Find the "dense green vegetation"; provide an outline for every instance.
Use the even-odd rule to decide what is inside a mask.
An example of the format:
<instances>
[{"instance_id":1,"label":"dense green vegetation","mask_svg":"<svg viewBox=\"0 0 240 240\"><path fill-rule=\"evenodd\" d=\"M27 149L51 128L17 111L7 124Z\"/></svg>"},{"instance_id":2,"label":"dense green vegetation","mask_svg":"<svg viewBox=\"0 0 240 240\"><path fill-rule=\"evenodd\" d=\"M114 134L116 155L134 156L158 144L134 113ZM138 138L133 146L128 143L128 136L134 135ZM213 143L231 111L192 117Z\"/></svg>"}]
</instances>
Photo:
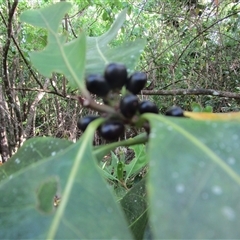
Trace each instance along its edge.
<instances>
[{"instance_id":1,"label":"dense green vegetation","mask_svg":"<svg viewBox=\"0 0 240 240\"><path fill-rule=\"evenodd\" d=\"M0 239L134 239L175 239L200 238L205 239L238 238L240 181L239 151L240 147L239 106L239 20L240 2L227 0L199 1L110 0L52 1L19 1L1 1L0 10L1 24L0 46L1 60L0 93L0 155L2 164L0 168Z\"/></svg>"}]
</instances>

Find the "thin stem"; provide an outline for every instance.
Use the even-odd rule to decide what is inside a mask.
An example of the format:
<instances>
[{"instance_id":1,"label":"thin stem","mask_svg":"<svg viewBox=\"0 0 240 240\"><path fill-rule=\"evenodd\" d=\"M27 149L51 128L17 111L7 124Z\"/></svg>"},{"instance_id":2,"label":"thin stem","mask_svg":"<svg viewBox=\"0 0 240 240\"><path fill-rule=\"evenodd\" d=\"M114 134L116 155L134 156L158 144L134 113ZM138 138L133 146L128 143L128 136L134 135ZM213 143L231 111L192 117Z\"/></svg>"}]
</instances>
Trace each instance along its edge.
<instances>
[{"instance_id":1,"label":"thin stem","mask_svg":"<svg viewBox=\"0 0 240 240\"><path fill-rule=\"evenodd\" d=\"M126 146L124 147L135 145L141 144L145 144L148 140L148 136L146 133L142 133L134 138L132 138L125 140L117 142L115 142L102 146L98 146L94 148L94 155L98 158L96 159L100 159L110 151L120 146Z\"/></svg>"}]
</instances>

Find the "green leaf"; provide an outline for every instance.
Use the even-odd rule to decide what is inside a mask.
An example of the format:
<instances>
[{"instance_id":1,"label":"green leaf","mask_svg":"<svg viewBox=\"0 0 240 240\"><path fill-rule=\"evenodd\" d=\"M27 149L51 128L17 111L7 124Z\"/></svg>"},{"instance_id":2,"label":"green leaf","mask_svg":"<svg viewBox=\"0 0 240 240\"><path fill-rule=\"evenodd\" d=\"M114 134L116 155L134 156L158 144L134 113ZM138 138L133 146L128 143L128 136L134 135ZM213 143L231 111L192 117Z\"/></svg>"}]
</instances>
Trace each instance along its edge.
<instances>
[{"instance_id":1,"label":"green leaf","mask_svg":"<svg viewBox=\"0 0 240 240\"><path fill-rule=\"evenodd\" d=\"M203 110L203 112L211 112L212 114L213 110L213 107L211 106L206 106Z\"/></svg>"},{"instance_id":2,"label":"green leaf","mask_svg":"<svg viewBox=\"0 0 240 240\"><path fill-rule=\"evenodd\" d=\"M129 223L129 225L135 237L135 239L143 239L143 237L148 220L147 212L148 208L148 205L146 197L145 179L142 179L141 181L134 185L134 186L123 198L120 202L127 218Z\"/></svg>"},{"instance_id":3,"label":"green leaf","mask_svg":"<svg viewBox=\"0 0 240 240\"><path fill-rule=\"evenodd\" d=\"M120 13L115 21L111 27L107 32L102 35L98 37L87 37L87 49L86 70L86 74L95 73L103 73L106 64L113 62L120 62L126 65L130 72L134 69L136 63L146 44L146 39L138 39L132 42L126 42L114 48L110 48L108 45L117 35L125 20L126 20L126 16L127 8Z\"/></svg>"},{"instance_id":4,"label":"green leaf","mask_svg":"<svg viewBox=\"0 0 240 240\"><path fill-rule=\"evenodd\" d=\"M239 200L240 196L240 156L239 152L240 146L240 126L238 122L215 121L198 121L190 119L167 117L151 114L146 114L145 117L150 121L151 127L150 141L148 147L148 156L150 160L150 174L147 185L151 209L150 213L154 239L234 239L239 238L240 212Z\"/></svg>"},{"instance_id":5,"label":"green leaf","mask_svg":"<svg viewBox=\"0 0 240 240\"><path fill-rule=\"evenodd\" d=\"M121 182L123 179L123 175L124 167L124 163L122 161L118 161L117 168L117 177Z\"/></svg>"},{"instance_id":6,"label":"green leaf","mask_svg":"<svg viewBox=\"0 0 240 240\"><path fill-rule=\"evenodd\" d=\"M72 144L73 143L67 140L48 137L36 137L30 139L26 141L20 149L14 154L12 158L7 161L0 169L0 181L1 181L8 177L12 174L25 168L29 165L55 155L59 152L64 150L66 148Z\"/></svg>"},{"instance_id":7,"label":"green leaf","mask_svg":"<svg viewBox=\"0 0 240 240\"><path fill-rule=\"evenodd\" d=\"M145 145L141 144L142 145L137 145L129 147L130 149L134 150L135 155L134 159L132 159L130 163L126 165L125 164L126 177L125 181L127 181L130 176L134 174L138 174L142 168L146 166L148 162L146 155Z\"/></svg>"},{"instance_id":8,"label":"green leaf","mask_svg":"<svg viewBox=\"0 0 240 240\"><path fill-rule=\"evenodd\" d=\"M48 43L45 49L39 52L34 52L30 53L31 61L40 73L47 77L51 77L52 72L56 72L64 74L68 79L72 87L79 87L83 91L85 91L84 80L85 59L86 49L86 38L84 33L81 33L78 38L67 43L67 39L65 35L60 35L58 32L58 28L62 19L67 12L70 8L71 4L64 2L58 3L39 10L29 10L24 12L21 16L21 20L38 27L42 27L47 29L48 33Z\"/></svg>"},{"instance_id":9,"label":"green leaf","mask_svg":"<svg viewBox=\"0 0 240 240\"><path fill-rule=\"evenodd\" d=\"M131 239L131 235L127 227L123 213L117 204L113 195L102 176L96 163L96 159L93 155L92 142L95 130L102 120L98 120L91 123L82 137L81 140L53 156L44 160L36 162L12 175L7 180L0 182L0 238L3 239L111 239ZM51 198L56 192L56 188L61 198L60 205L56 208L49 208L49 204L54 201L44 194L50 194Z\"/></svg>"},{"instance_id":10,"label":"green leaf","mask_svg":"<svg viewBox=\"0 0 240 240\"><path fill-rule=\"evenodd\" d=\"M193 112L202 112L202 108L201 105L195 102L191 103L191 108Z\"/></svg>"}]
</instances>

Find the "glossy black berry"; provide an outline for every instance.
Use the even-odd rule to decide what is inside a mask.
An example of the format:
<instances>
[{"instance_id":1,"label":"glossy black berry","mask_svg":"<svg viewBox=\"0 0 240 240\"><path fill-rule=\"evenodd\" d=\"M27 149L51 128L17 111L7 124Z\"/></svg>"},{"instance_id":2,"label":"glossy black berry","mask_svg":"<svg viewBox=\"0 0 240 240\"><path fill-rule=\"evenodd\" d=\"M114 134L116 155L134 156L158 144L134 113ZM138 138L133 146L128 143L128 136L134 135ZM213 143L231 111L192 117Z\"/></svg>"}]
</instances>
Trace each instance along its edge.
<instances>
[{"instance_id":1,"label":"glossy black berry","mask_svg":"<svg viewBox=\"0 0 240 240\"><path fill-rule=\"evenodd\" d=\"M177 106L174 106L172 107L166 111L166 115L169 116L180 117L184 117L184 112L181 108Z\"/></svg>"},{"instance_id":2,"label":"glossy black berry","mask_svg":"<svg viewBox=\"0 0 240 240\"><path fill-rule=\"evenodd\" d=\"M87 76L86 81L86 86L88 90L88 91L101 97L106 96L110 90L110 88L104 77L100 75L96 74L91 74Z\"/></svg>"},{"instance_id":3,"label":"glossy black berry","mask_svg":"<svg viewBox=\"0 0 240 240\"><path fill-rule=\"evenodd\" d=\"M158 108L153 102L146 100L144 101L142 101L139 105L139 110L140 114L147 113L154 113L158 114L159 112Z\"/></svg>"},{"instance_id":4,"label":"glossy black berry","mask_svg":"<svg viewBox=\"0 0 240 240\"><path fill-rule=\"evenodd\" d=\"M137 96L132 94L128 94L121 99L120 104L120 110L124 117L125 116L126 118L130 118L134 116L138 109L139 102Z\"/></svg>"},{"instance_id":5,"label":"glossy black berry","mask_svg":"<svg viewBox=\"0 0 240 240\"><path fill-rule=\"evenodd\" d=\"M137 94L143 89L147 82L147 77L146 73L140 72L137 72L133 73L127 81L126 88L131 92L134 94Z\"/></svg>"},{"instance_id":6,"label":"glossy black berry","mask_svg":"<svg viewBox=\"0 0 240 240\"><path fill-rule=\"evenodd\" d=\"M99 131L100 136L101 136L105 139L111 141L118 139L124 132L124 126L122 122L118 121L109 121L104 123L100 126Z\"/></svg>"},{"instance_id":7,"label":"glossy black berry","mask_svg":"<svg viewBox=\"0 0 240 240\"><path fill-rule=\"evenodd\" d=\"M99 118L99 116L93 115L88 115L90 116L86 116L84 117L79 119L77 123L77 127L82 131L84 132L89 124L94 120L98 118Z\"/></svg>"},{"instance_id":8,"label":"glossy black berry","mask_svg":"<svg viewBox=\"0 0 240 240\"><path fill-rule=\"evenodd\" d=\"M120 89L126 84L127 80L127 70L125 66L125 65L118 63L111 63L106 67L105 71L104 76L111 89L115 90L116 89Z\"/></svg>"}]
</instances>

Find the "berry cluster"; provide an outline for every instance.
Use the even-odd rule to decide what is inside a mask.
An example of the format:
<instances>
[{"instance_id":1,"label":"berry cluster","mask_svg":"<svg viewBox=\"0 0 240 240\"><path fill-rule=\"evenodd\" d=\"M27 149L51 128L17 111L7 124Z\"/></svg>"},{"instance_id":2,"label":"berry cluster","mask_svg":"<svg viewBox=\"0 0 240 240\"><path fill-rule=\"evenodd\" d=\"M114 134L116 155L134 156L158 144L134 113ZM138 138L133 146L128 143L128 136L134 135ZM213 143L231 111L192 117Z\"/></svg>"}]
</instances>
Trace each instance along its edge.
<instances>
[{"instance_id":1,"label":"berry cluster","mask_svg":"<svg viewBox=\"0 0 240 240\"><path fill-rule=\"evenodd\" d=\"M116 114L105 114L107 119L98 129L99 134L105 139L111 141L118 139L124 132L125 128L124 125L127 124L135 125L137 121L138 116L144 113L154 113L158 114L158 110L157 106L153 103L149 101L145 101L139 102L137 95L143 89L146 84L147 80L147 75L142 72L134 72L129 78L125 65L117 63L111 63L105 67L105 71L103 75L97 74L91 74L87 76L86 81L86 86L89 92L103 98L103 102L111 107L115 108ZM83 131L87 128L88 124L100 116L87 116L80 119L77 124L78 128ZM123 97L119 100L119 94L122 89ZM125 86L125 89L122 88Z\"/></svg>"}]
</instances>

